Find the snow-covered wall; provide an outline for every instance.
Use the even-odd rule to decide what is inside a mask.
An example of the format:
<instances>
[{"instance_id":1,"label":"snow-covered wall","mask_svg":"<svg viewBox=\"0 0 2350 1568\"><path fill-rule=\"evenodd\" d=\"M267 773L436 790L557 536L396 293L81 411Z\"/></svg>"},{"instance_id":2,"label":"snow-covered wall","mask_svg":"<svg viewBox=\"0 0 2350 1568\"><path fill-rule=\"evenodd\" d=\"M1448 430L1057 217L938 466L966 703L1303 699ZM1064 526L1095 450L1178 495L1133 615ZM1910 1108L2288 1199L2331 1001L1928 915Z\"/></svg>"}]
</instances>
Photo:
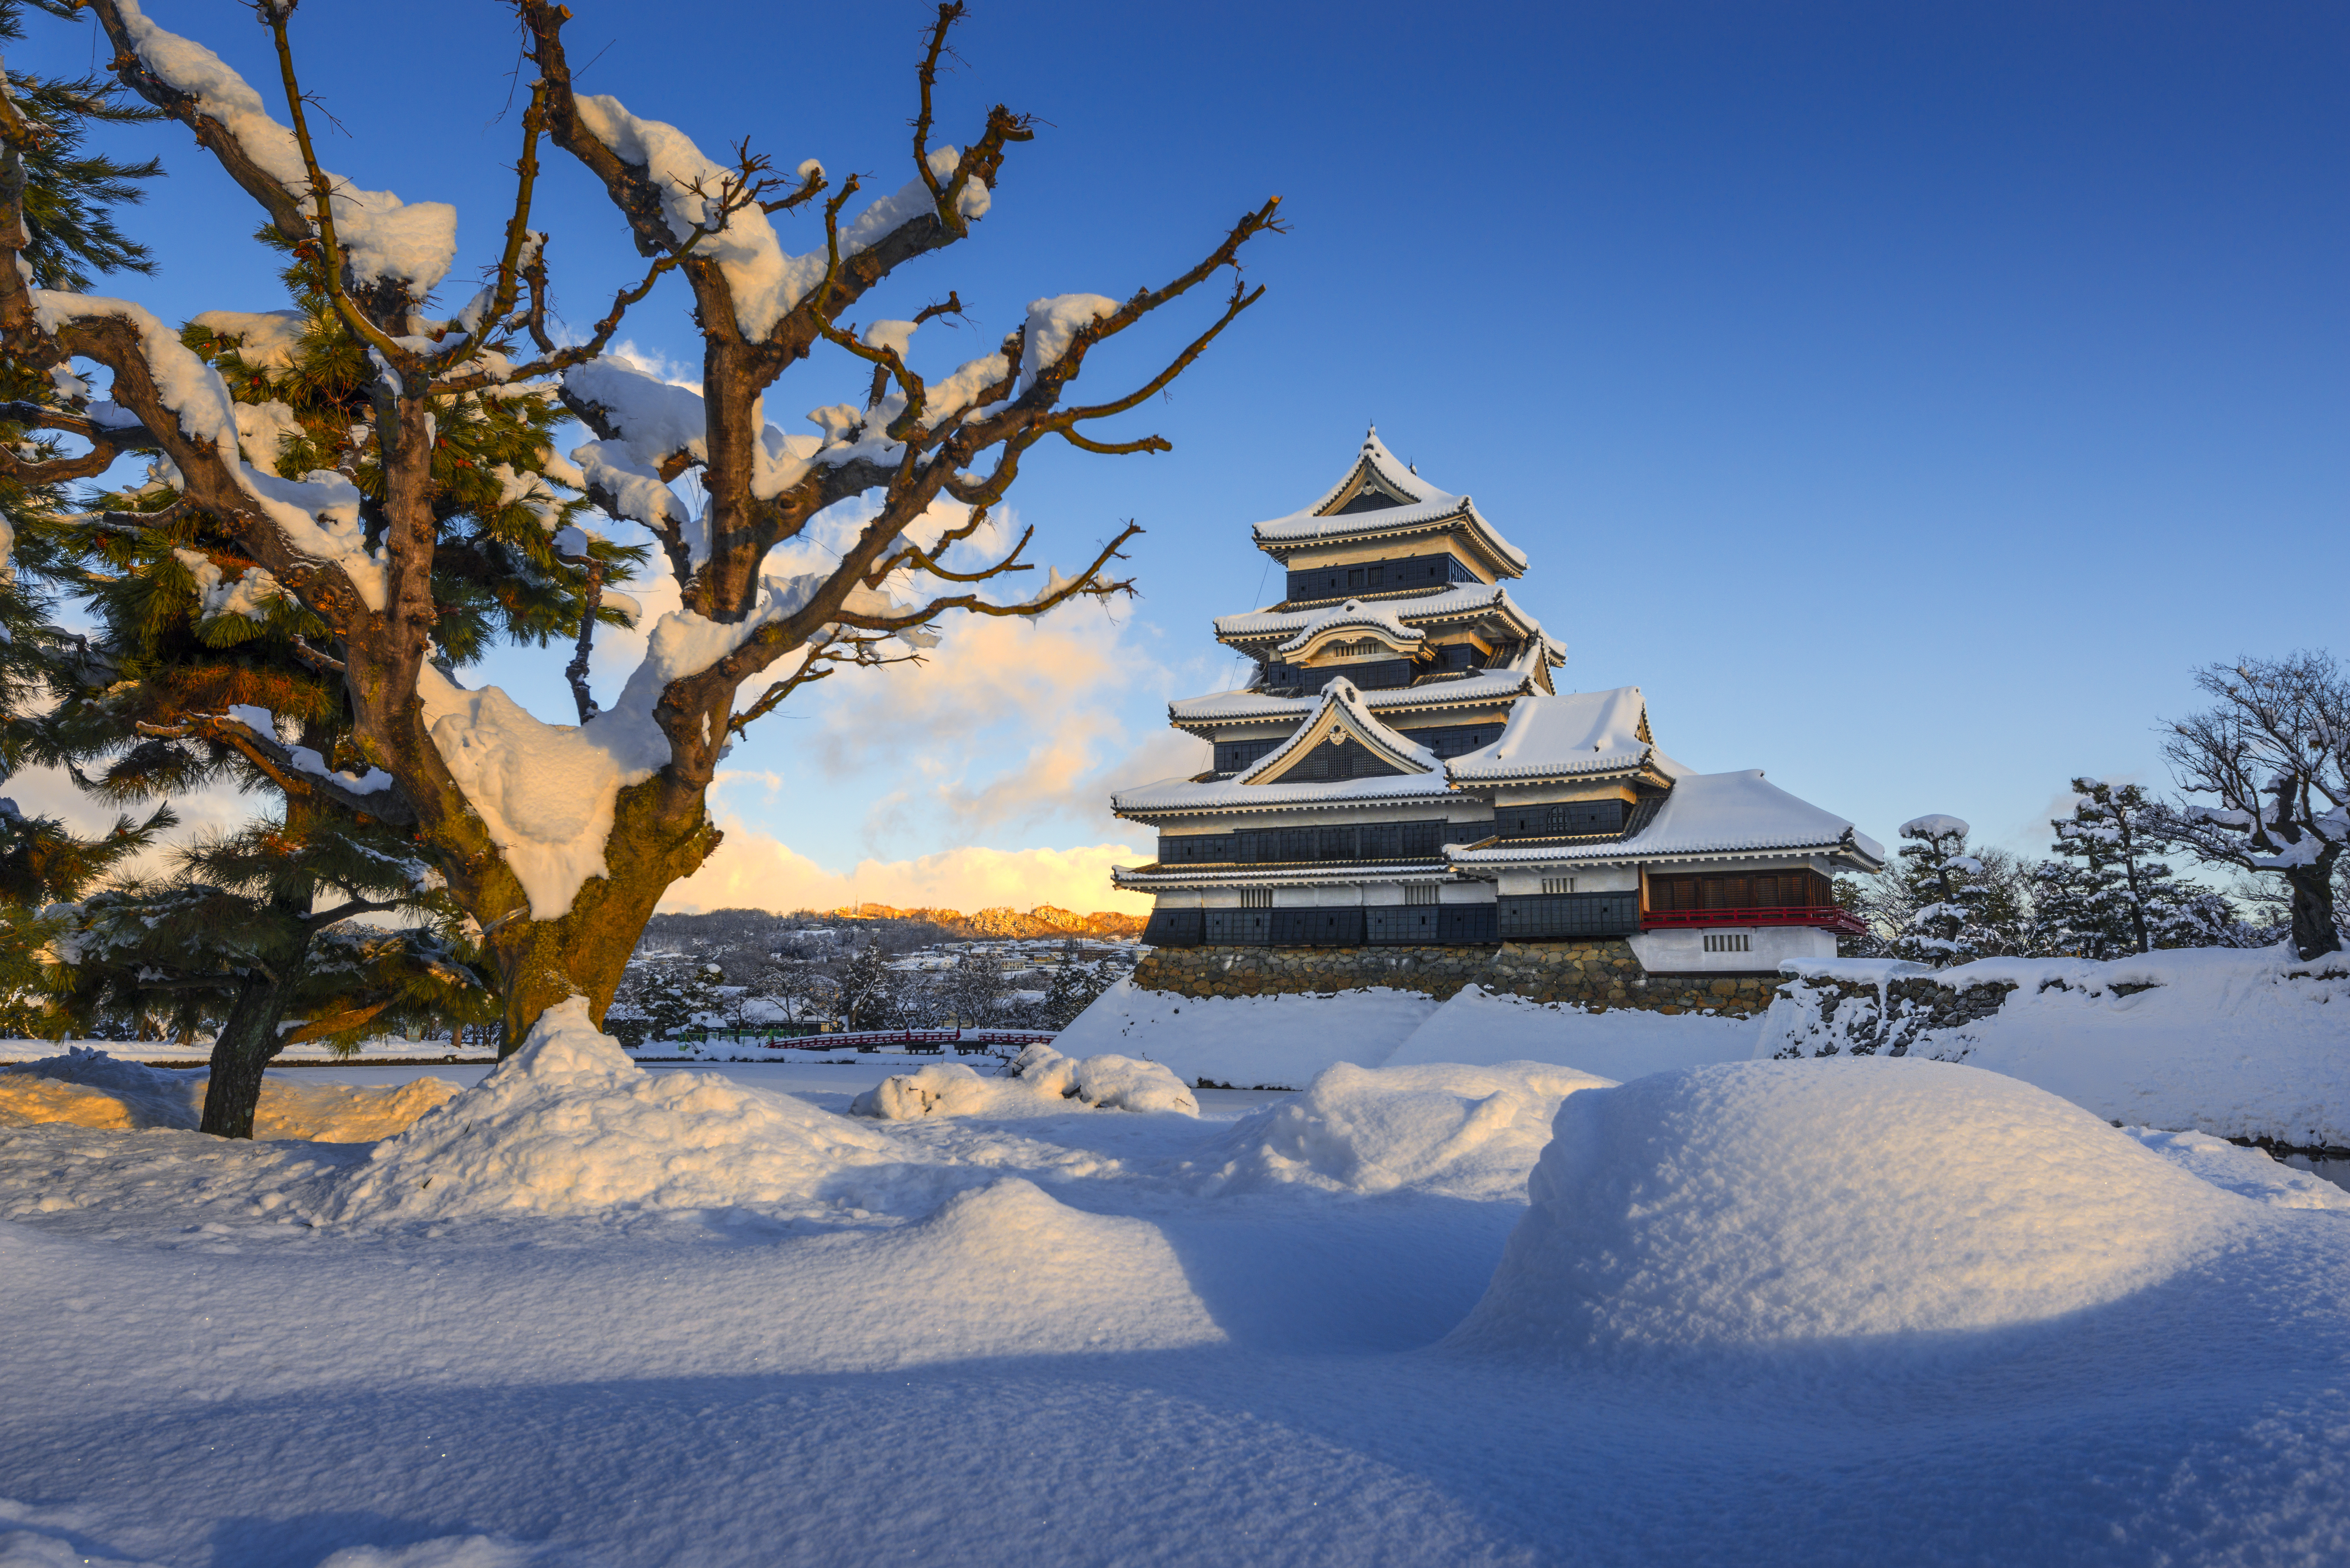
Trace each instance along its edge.
<instances>
[{"instance_id":1,"label":"snow-covered wall","mask_svg":"<svg viewBox=\"0 0 2350 1568\"><path fill-rule=\"evenodd\" d=\"M1805 1058L1858 1054L1912 1055L1978 1065L2031 1082L2116 1122L2271 1140L2296 1147L2350 1147L2350 954L2306 964L2282 948L2268 950L2180 950L2104 963L2064 960L1990 960L1939 971L1891 961L1807 961L1788 964L1792 978L1765 1017L1755 1053L1761 1057Z\"/></svg>"}]
</instances>

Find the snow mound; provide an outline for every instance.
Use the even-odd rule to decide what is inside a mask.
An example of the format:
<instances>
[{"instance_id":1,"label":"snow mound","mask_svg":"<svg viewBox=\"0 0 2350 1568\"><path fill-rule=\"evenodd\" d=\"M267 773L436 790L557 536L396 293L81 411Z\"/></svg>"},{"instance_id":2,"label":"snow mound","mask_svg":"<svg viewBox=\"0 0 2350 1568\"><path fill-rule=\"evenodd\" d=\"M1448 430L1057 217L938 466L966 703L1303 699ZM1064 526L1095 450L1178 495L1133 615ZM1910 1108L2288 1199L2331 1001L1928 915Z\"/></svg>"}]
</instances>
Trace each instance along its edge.
<instances>
[{"instance_id":1,"label":"snow mound","mask_svg":"<svg viewBox=\"0 0 2350 1568\"><path fill-rule=\"evenodd\" d=\"M574 998L545 1012L523 1047L474 1086L421 1118L405 1134L383 1143L327 1205L326 1218L350 1222L406 1220L488 1214L575 1213L617 1207L702 1208L814 1199L822 1181L844 1167L886 1160L892 1147L883 1136L788 1096L746 1088L719 1075L698 1073L647 1074L590 1023L585 1000Z\"/></svg>"},{"instance_id":2,"label":"snow mound","mask_svg":"<svg viewBox=\"0 0 2350 1568\"><path fill-rule=\"evenodd\" d=\"M1690 1014L1669 1015L1646 1009L1617 1008L1593 1012L1570 1004L1548 1003L1471 984L1438 1007L1380 1065L1395 1067L1440 1062L1482 1065L1526 1061L1568 1066L1620 1082L1663 1070L1751 1058L1761 1024L1755 1019Z\"/></svg>"},{"instance_id":3,"label":"snow mound","mask_svg":"<svg viewBox=\"0 0 2350 1568\"><path fill-rule=\"evenodd\" d=\"M1419 992L1375 988L1323 995L1309 994L1198 998L1139 988L1128 978L1112 985L1055 1038L1055 1047L1073 1055L1116 1053L1161 1063L1185 1082L1202 1086L1304 1088L1323 1069L1336 1061L1379 1066L1439 1007L1434 999Z\"/></svg>"},{"instance_id":4,"label":"snow mound","mask_svg":"<svg viewBox=\"0 0 2350 1568\"><path fill-rule=\"evenodd\" d=\"M204 1075L149 1067L112 1057L103 1051L75 1046L63 1054L0 1066L0 1125L61 1123L99 1128L141 1129L154 1127L193 1129L199 1123Z\"/></svg>"},{"instance_id":5,"label":"snow mound","mask_svg":"<svg viewBox=\"0 0 2350 1568\"><path fill-rule=\"evenodd\" d=\"M1193 1288L1182 1261L1157 1225L1131 1216L1087 1212L1066 1205L1027 1179L1008 1177L951 1196L927 1217L885 1232L828 1235L804 1244L765 1297L769 1322L786 1325L793 1365L846 1370L897 1367L995 1356L1118 1353L1219 1343L1225 1337Z\"/></svg>"},{"instance_id":6,"label":"snow mound","mask_svg":"<svg viewBox=\"0 0 2350 1568\"><path fill-rule=\"evenodd\" d=\"M913 1073L893 1075L853 1099L849 1114L886 1120L911 1120L931 1116L946 1116L984 1114L998 1101L997 1085L983 1077L968 1065L957 1063L927 1064Z\"/></svg>"},{"instance_id":7,"label":"snow mound","mask_svg":"<svg viewBox=\"0 0 2350 1568\"><path fill-rule=\"evenodd\" d=\"M64 1124L103 1129L198 1128L208 1074L151 1068L91 1049L73 1048L67 1054L0 1066L0 1125ZM257 1140L373 1141L400 1134L425 1112L456 1096L457 1085L438 1078L417 1079L397 1086L370 1087L300 1084L267 1075L256 1110L255 1134Z\"/></svg>"},{"instance_id":8,"label":"snow mound","mask_svg":"<svg viewBox=\"0 0 2350 1568\"><path fill-rule=\"evenodd\" d=\"M1167 1067L1154 1062L1106 1054L1076 1060L1074 1097L1097 1108L1198 1116L1199 1105L1191 1089Z\"/></svg>"},{"instance_id":9,"label":"snow mound","mask_svg":"<svg viewBox=\"0 0 2350 1568\"><path fill-rule=\"evenodd\" d=\"M399 1547L351 1546L335 1552L318 1563L317 1568L528 1568L555 1562L557 1555L546 1549L498 1537L477 1534L438 1538Z\"/></svg>"},{"instance_id":10,"label":"snow mound","mask_svg":"<svg viewBox=\"0 0 2350 1568\"><path fill-rule=\"evenodd\" d=\"M2246 1208L2079 1108L2009 1077L1950 1064L1869 1059L1726 1064L1684 1070L1567 1097L1529 1185L1531 1202L1482 1300L1455 1337L1469 1346L1556 1353L1589 1348L1729 1348L1961 1332L2031 1323L2108 1303L2171 1275Z\"/></svg>"},{"instance_id":11,"label":"snow mound","mask_svg":"<svg viewBox=\"0 0 2350 1568\"><path fill-rule=\"evenodd\" d=\"M1030 1044L1000 1078L989 1079L962 1064L931 1064L910 1074L893 1075L852 1101L851 1114L886 1120L910 1120L931 1116L1012 1116L1079 1107L1198 1115L1198 1102L1187 1085L1157 1063L1107 1054L1075 1060L1044 1044Z\"/></svg>"},{"instance_id":12,"label":"snow mound","mask_svg":"<svg viewBox=\"0 0 2350 1568\"><path fill-rule=\"evenodd\" d=\"M1561 1100L1586 1089L1610 1087L1609 1079L1531 1062L1513 1062L1483 1068L1442 1064L1369 1070L1341 1063L1326 1069L1297 1100L1246 1116L1210 1154L1218 1185L1228 1189L1298 1183L1331 1191L1378 1193L1408 1187L1453 1196L1486 1198L1517 1196L1546 1143Z\"/></svg>"}]
</instances>

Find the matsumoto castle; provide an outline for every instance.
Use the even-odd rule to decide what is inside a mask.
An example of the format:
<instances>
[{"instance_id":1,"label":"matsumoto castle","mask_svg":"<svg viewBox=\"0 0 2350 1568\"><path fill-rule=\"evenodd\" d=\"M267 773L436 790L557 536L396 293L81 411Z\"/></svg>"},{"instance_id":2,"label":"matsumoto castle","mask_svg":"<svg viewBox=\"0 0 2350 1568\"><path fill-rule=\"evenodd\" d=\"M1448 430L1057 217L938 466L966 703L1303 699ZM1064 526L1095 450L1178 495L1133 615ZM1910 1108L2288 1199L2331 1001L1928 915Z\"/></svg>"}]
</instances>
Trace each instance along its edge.
<instances>
[{"instance_id":1,"label":"matsumoto castle","mask_svg":"<svg viewBox=\"0 0 2350 1568\"><path fill-rule=\"evenodd\" d=\"M1846 820L1786 794L1755 771L1693 774L1658 748L1638 688L1559 694L1553 680L1565 655L1509 590L1529 563L1464 496L1439 491L1393 457L1373 431L1340 482L1305 511L1255 525L1253 541L1287 573L1280 604L1215 620L1217 639L1255 662L1243 689L1171 703L1171 724L1211 744L1211 771L1117 793L1115 812L1158 830L1158 860L1113 874L1118 887L1155 896L1145 942L1169 949L1451 949L1627 939L1640 969L1656 977L1770 973L1783 959L1835 955L1837 932L1860 929L1831 898L1832 874L1877 871L1884 851Z\"/></svg>"}]
</instances>

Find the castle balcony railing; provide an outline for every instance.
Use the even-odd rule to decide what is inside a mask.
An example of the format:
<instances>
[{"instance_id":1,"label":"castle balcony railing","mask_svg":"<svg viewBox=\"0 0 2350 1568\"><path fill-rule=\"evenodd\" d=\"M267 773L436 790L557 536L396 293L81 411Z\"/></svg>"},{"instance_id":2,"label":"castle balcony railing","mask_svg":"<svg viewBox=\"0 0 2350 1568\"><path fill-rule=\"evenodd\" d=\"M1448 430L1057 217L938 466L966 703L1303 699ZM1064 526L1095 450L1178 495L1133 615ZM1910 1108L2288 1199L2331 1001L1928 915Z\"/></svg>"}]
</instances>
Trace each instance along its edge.
<instances>
[{"instance_id":1,"label":"castle balcony railing","mask_svg":"<svg viewBox=\"0 0 2350 1568\"><path fill-rule=\"evenodd\" d=\"M1643 930L1732 927L1810 926L1850 936L1866 935L1867 928L1861 919L1850 910L1831 905L1657 910L1642 909L1639 921Z\"/></svg>"}]
</instances>

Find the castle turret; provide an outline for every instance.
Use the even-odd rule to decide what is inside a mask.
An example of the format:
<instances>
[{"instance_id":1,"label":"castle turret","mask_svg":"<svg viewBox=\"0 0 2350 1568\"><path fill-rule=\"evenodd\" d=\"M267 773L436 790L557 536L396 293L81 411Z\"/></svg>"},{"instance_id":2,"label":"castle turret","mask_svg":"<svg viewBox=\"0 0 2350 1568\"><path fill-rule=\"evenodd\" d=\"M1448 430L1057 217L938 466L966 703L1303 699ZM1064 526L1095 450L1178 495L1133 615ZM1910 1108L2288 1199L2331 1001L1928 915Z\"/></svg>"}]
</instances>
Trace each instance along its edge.
<instances>
[{"instance_id":1,"label":"castle turret","mask_svg":"<svg viewBox=\"0 0 2350 1568\"><path fill-rule=\"evenodd\" d=\"M1639 689L1560 694L1552 681L1565 651L1511 594L1530 564L1466 496L1439 490L1397 460L1372 431L1346 474L1308 508L1254 526L1253 540L1287 575L1280 603L1215 620L1215 636L1254 664L1242 689L1173 702L1170 722L1211 742L1210 771L1118 792L1113 809L1159 832L1158 859L1114 873L1118 887L1155 896L1146 941L1160 947L1378 949L1623 940L1649 974L1758 974L1787 957L1834 955L1836 933L1858 928L1829 894L1834 873L1877 869L1883 851L1845 821L1770 786L1758 772L1695 775L1657 748Z\"/></svg>"}]
</instances>

